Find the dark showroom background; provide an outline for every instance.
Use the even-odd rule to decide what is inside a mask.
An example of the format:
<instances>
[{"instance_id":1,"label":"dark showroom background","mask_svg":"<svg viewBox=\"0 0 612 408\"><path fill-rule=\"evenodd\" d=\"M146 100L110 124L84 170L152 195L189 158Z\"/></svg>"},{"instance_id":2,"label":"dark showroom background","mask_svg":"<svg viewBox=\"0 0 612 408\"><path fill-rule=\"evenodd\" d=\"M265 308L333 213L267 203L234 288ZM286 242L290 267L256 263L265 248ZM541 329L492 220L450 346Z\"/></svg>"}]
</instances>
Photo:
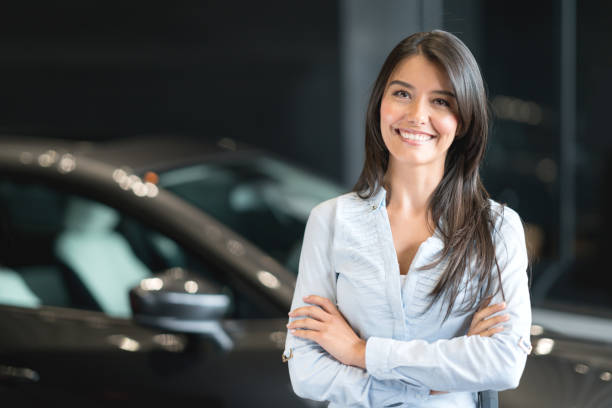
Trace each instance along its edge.
<instances>
[{"instance_id":1,"label":"dark showroom background","mask_svg":"<svg viewBox=\"0 0 612 408\"><path fill-rule=\"evenodd\" d=\"M595 321L612 328L612 271L609 260L612 223L612 137L610 130L612 83L612 1L547 0L537 1L438 0L386 1L349 0L291 1L202 1L180 0L171 2L78 0L54 2L30 0L3 3L0 7L0 134L81 140L115 140L137 135L188 136L216 141L229 139L268 151L349 191L356 179L363 163L364 111L369 92L384 58L393 45L412 32L440 28L457 34L475 54L486 81L494 119L482 176L493 199L506 203L523 217L532 264L531 293L533 306L543 314L534 313L534 336L541 336L551 311L586 320L555 320L557 329L574 327L606 350L605 365L590 371L591 359L571 360L572 375L592 373L595 381L610 382L612 365L611 343L589 333L594 326L575 326L573 322Z\"/></svg>"}]
</instances>

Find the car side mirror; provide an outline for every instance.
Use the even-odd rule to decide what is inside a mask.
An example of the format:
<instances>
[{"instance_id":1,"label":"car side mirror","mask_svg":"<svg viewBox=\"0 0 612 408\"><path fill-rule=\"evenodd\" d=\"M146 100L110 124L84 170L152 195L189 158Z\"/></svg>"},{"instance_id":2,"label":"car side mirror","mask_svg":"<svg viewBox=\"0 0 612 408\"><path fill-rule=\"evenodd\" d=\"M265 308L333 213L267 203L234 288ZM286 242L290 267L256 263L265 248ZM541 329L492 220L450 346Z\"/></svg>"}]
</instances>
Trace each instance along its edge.
<instances>
[{"instance_id":1,"label":"car side mirror","mask_svg":"<svg viewBox=\"0 0 612 408\"><path fill-rule=\"evenodd\" d=\"M214 338L223 349L230 349L234 343L221 327L220 321L227 311L230 305L230 298L221 292L220 288L215 284L182 268L172 268L142 280L138 286L131 289L129 293L133 319L136 323L164 330L183 333L199 334Z\"/></svg>"}]
</instances>

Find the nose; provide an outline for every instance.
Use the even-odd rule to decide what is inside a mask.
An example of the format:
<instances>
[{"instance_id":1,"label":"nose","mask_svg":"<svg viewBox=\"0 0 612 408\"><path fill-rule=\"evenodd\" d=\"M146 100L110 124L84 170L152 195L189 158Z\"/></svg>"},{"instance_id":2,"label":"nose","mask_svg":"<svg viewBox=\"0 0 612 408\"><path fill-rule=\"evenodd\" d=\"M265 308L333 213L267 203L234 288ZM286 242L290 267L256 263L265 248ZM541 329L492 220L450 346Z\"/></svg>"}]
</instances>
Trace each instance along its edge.
<instances>
[{"instance_id":1,"label":"nose","mask_svg":"<svg viewBox=\"0 0 612 408\"><path fill-rule=\"evenodd\" d=\"M417 98L410 104L408 110L406 114L406 119L410 122L416 125L422 125L427 123L428 114L426 104L421 98Z\"/></svg>"}]
</instances>

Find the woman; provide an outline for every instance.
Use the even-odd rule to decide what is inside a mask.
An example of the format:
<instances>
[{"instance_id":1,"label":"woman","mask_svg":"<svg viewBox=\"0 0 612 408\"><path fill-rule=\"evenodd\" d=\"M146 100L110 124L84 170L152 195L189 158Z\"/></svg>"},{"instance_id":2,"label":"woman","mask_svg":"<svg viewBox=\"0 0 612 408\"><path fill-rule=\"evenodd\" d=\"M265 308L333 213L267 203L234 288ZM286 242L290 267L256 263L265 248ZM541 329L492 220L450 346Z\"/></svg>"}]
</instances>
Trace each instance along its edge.
<instances>
[{"instance_id":1,"label":"woman","mask_svg":"<svg viewBox=\"0 0 612 408\"><path fill-rule=\"evenodd\" d=\"M479 166L484 155L488 131L486 94L478 67L468 48L452 34L439 31L414 34L398 44L387 58L373 88L366 117L366 161L360 177L352 192L320 204L312 210L306 227L285 352L294 391L304 398L332 401L330 406L353 406L468 407L477 405L477 391L511 389L518 385L531 346L529 342L531 315L526 269L528 264L522 224L516 212L489 199L479 177Z\"/></svg>"}]
</instances>

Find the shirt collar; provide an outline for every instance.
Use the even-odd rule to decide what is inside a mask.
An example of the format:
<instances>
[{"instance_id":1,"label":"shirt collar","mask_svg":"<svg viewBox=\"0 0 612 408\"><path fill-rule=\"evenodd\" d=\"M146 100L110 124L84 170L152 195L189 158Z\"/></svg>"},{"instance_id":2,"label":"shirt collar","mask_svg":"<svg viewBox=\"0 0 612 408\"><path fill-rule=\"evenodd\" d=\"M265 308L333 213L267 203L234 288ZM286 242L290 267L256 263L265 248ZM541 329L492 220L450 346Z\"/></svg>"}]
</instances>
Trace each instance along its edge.
<instances>
[{"instance_id":1,"label":"shirt collar","mask_svg":"<svg viewBox=\"0 0 612 408\"><path fill-rule=\"evenodd\" d=\"M386 192L385 188L381 186L376 194L369 199L368 200L368 204L371 211L373 211L377 210L381 208L381 206L386 205Z\"/></svg>"}]
</instances>

